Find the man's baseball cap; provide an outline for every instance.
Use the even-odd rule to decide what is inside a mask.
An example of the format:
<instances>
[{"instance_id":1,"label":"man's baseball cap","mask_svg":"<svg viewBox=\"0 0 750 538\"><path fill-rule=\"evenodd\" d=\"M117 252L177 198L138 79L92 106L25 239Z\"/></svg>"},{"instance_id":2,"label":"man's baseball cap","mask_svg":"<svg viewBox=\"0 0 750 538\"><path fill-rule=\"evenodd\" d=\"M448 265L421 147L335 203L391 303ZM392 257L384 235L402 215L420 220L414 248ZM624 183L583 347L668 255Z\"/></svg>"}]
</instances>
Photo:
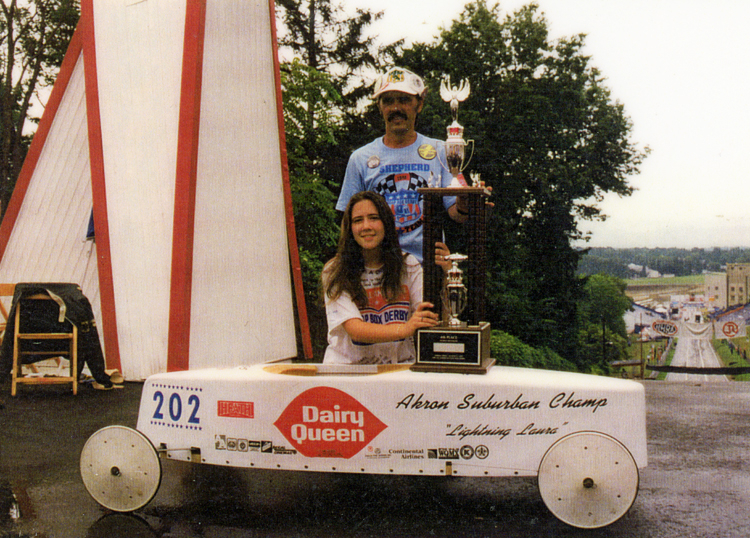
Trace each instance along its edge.
<instances>
[{"instance_id":1,"label":"man's baseball cap","mask_svg":"<svg viewBox=\"0 0 750 538\"><path fill-rule=\"evenodd\" d=\"M377 99L380 94L390 91L397 91L422 97L426 89L423 81L421 77L408 70L397 67L393 67L378 77L374 86L373 99Z\"/></svg>"}]
</instances>

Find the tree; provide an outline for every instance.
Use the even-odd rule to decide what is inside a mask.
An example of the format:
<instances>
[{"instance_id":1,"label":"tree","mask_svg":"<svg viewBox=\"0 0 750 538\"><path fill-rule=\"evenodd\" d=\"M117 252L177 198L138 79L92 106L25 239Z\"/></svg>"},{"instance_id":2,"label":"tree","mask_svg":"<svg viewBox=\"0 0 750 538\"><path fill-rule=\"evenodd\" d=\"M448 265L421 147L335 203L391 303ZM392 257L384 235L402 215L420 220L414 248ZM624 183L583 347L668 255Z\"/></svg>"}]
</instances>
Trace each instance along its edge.
<instances>
[{"instance_id":1,"label":"tree","mask_svg":"<svg viewBox=\"0 0 750 538\"><path fill-rule=\"evenodd\" d=\"M625 293L627 286L625 282L619 278L605 274L596 274L586 278L583 287L583 297L580 303L578 326L577 353L574 361L582 370L597 371L608 371L609 362L626 357L627 335L624 314L632 308L632 301Z\"/></svg>"},{"instance_id":2,"label":"tree","mask_svg":"<svg viewBox=\"0 0 750 538\"><path fill-rule=\"evenodd\" d=\"M368 71L379 70L383 59L389 57L398 43L376 48L374 37L365 37L365 31L368 26L382 17L382 12L360 9L352 16L345 13L341 4L331 0L278 0L280 25L279 44L283 54L288 52L306 66L327 73L333 86L341 97L336 103L328 102L327 106L334 107L341 121L340 126L359 115L358 104L369 95L370 89L365 76ZM339 146L338 141L350 141L349 132L343 132L330 143L322 145L314 143L314 137L308 137L313 131L313 113L314 103L307 103L308 114L307 127L301 134L304 139L304 147L310 162L333 191L337 190L352 147L351 142Z\"/></svg>"},{"instance_id":3,"label":"tree","mask_svg":"<svg viewBox=\"0 0 750 538\"><path fill-rule=\"evenodd\" d=\"M327 75L303 64L297 60L281 65L281 81L283 95L286 143L296 226L300 232L298 237L305 287L314 297L318 279L324 263L335 252L338 236L335 212L335 199L333 194L326 186L324 181L310 164L303 142L309 137L315 145L333 144L337 130L337 119L331 112L330 104L341 100ZM315 122L311 127L307 124L310 111ZM308 109L308 103L312 103L312 109Z\"/></svg>"},{"instance_id":4,"label":"tree","mask_svg":"<svg viewBox=\"0 0 750 538\"><path fill-rule=\"evenodd\" d=\"M627 197L633 191L626 178L637 172L645 153L630 140L631 124L620 103L612 102L603 77L582 52L585 36L581 35L550 41L546 20L533 2L501 20L499 6L490 7L482 0L467 5L463 13L433 44L416 44L401 53L398 63L424 75L431 88L419 130L443 139L449 116L448 105L439 100L437 87L445 73L455 82L467 78L472 85L472 94L459 110L459 122L465 126L466 137L475 139L476 151L468 170L478 172L494 190L495 205L489 224L490 295L488 309L493 325L536 346L548 346L568 358L574 357L577 337L576 308L582 297L581 282L575 274L582 251L572 247L572 241L586 238L579 226L582 221L604 218L597 204L607 192Z\"/></svg>"},{"instance_id":5,"label":"tree","mask_svg":"<svg viewBox=\"0 0 750 538\"><path fill-rule=\"evenodd\" d=\"M39 120L29 116L31 107L42 91L53 84L58 70L79 17L79 8L77 0L3 0L0 4L2 15L0 22L0 203L3 213L9 201L31 140L30 125Z\"/></svg>"},{"instance_id":6,"label":"tree","mask_svg":"<svg viewBox=\"0 0 750 538\"><path fill-rule=\"evenodd\" d=\"M281 25L278 43L285 52L291 52L293 58L281 64L286 138L296 225L308 311L315 313L310 318L316 355L325 345L325 318L318 295L319 279L324 263L334 255L338 237L335 197L351 146L340 147L339 142L350 138L341 132L344 116L353 116L358 101L368 90L357 73L379 65L372 38L364 38L364 28L383 14L358 9L356 16L344 18L343 8L329 0L279 0Z\"/></svg>"}]
</instances>

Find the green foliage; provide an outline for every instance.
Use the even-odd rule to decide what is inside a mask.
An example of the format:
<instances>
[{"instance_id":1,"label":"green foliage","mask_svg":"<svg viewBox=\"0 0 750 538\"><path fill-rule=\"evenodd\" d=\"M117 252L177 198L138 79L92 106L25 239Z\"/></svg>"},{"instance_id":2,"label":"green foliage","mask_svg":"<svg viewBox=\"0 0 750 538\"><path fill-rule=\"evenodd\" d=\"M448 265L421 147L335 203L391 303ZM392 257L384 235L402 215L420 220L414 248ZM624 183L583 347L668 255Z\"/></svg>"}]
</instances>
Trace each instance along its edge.
<instances>
[{"instance_id":1,"label":"green foliage","mask_svg":"<svg viewBox=\"0 0 750 538\"><path fill-rule=\"evenodd\" d=\"M731 349L727 340L723 339L713 339L712 343L723 365L729 367L750 367L750 364L742 355L743 350L746 355L750 346L747 337L738 337L731 340L735 349ZM750 374L742 374L734 376L734 381L750 381Z\"/></svg>"},{"instance_id":2,"label":"green foliage","mask_svg":"<svg viewBox=\"0 0 750 538\"><path fill-rule=\"evenodd\" d=\"M582 371L609 371L609 362L623 360L627 357L627 335L624 314L631 309L632 301L625 295L626 285L624 281L611 275L597 274L585 279L582 299L579 304L577 345L575 359L576 363Z\"/></svg>"},{"instance_id":3,"label":"green foliage","mask_svg":"<svg viewBox=\"0 0 750 538\"><path fill-rule=\"evenodd\" d=\"M750 263L750 248L715 248L711 249L695 248L690 249L674 248L603 248L589 248L579 263L578 274L608 273L621 278L632 278L645 275L643 270L639 272L628 269L628 264L651 268L664 275L684 276L701 274L705 271L720 272L727 263Z\"/></svg>"},{"instance_id":4,"label":"green foliage","mask_svg":"<svg viewBox=\"0 0 750 538\"><path fill-rule=\"evenodd\" d=\"M576 366L563 358L548 348L537 349L525 344L517 338L501 331L492 331L491 344L491 355L500 365L544 369L559 371L576 371Z\"/></svg>"},{"instance_id":5,"label":"green foliage","mask_svg":"<svg viewBox=\"0 0 750 538\"><path fill-rule=\"evenodd\" d=\"M627 311L631 310L632 301L625 293L627 286L623 280L611 275L601 274L596 274L585 279L584 292L584 297L580 304L579 312L583 321L590 323L604 323L609 331L626 337L626 328L623 316Z\"/></svg>"},{"instance_id":6,"label":"green foliage","mask_svg":"<svg viewBox=\"0 0 750 538\"><path fill-rule=\"evenodd\" d=\"M287 142L297 140L293 156L305 161L304 168L337 197L348 158L355 147L363 130L359 124L362 116L357 104L370 92L365 73L380 67L381 53L385 54L393 45L376 50L373 37L364 37L367 26L382 17L382 12L358 9L355 16L348 16L340 3L333 0L277 0L280 21L279 46L284 56L292 54L293 59L283 64L282 69L288 71L284 92L294 98L294 109L285 111L287 123ZM309 233L314 233L318 228L313 226Z\"/></svg>"},{"instance_id":7,"label":"green foliage","mask_svg":"<svg viewBox=\"0 0 750 538\"><path fill-rule=\"evenodd\" d=\"M0 205L4 213L10 198L31 140L24 129L39 120L29 116L33 100L41 89L53 84L79 17L79 8L77 0L30 0L23 2L13 0L0 2L0 74Z\"/></svg>"},{"instance_id":8,"label":"green foliage","mask_svg":"<svg viewBox=\"0 0 750 538\"><path fill-rule=\"evenodd\" d=\"M276 0L282 25L280 29L278 42L283 51L289 51L307 66L328 73L331 82L342 97L337 104L340 110L352 112L356 109L358 102L369 93L369 86L365 81L367 71L380 68L382 59L390 55L390 50L400 42L378 48L375 43L376 37L364 35L367 27L381 18L383 13L359 8L352 14L345 13L341 0Z\"/></svg>"},{"instance_id":9,"label":"green foliage","mask_svg":"<svg viewBox=\"0 0 750 538\"><path fill-rule=\"evenodd\" d=\"M575 362L579 371L590 373L603 374L609 375L610 370L610 363L614 361L623 360L627 357L627 337L609 331L600 324L587 323L580 326L578 335Z\"/></svg>"},{"instance_id":10,"label":"green foliage","mask_svg":"<svg viewBox=\"0 0 750 538\"><path fill-rule=\"evenodd\" d=\"M330 104L339 101L340 97L326 74L304 65L297 60L281 65L281 72L287 153L294 210L295 225L297 230L304 284L309 302L313 303L317 295L319 278L324 262L334 254L338 236L335 211L335 197L316 170L316 162L321 159L314 150L335 144L337 137L337 119Z\"/></svg>"}]
</instances>

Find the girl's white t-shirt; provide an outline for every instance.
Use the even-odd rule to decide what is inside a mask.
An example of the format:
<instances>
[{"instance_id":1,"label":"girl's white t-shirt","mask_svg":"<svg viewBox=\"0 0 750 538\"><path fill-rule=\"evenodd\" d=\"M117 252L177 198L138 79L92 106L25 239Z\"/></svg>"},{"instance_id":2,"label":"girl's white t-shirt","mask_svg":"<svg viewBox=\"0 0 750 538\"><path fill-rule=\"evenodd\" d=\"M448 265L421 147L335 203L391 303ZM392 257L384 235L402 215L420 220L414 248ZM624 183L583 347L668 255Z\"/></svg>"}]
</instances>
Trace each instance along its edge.
<instances>
[{"instance_id":1,"label":"girl's white t-shirt","mask_svg":"<svg viewBox=\"0 0 750 538\"><path fill-rule=\"evenodd\" d=\"M358 308L348 293L342 293L335 301L325 296L325 302L328 327L328 344L323 363L352 364L386 364L414 362L416 358L414 345L412 337L397 341L371 344L354 342L344 328L343 323L350 319L361 319L367 322L387 325L405 323L422 300L423 288L423 275L421 266L414 256L406 255L406 270L401 283L401 291L395 300L388 302L383 295L381 285L383 273L381 268L366 268L361 277L363 286L367 294L368 304L362 310Z\"/></svg>"}]
</instances>

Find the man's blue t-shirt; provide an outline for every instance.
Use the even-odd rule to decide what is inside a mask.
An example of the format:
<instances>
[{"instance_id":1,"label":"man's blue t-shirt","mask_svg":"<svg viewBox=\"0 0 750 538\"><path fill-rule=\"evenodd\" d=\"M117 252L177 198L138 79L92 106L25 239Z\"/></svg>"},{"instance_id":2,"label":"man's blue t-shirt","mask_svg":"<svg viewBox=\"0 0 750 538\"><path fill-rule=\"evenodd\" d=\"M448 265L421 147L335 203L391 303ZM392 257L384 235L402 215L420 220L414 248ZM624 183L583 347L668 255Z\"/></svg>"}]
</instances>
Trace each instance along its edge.
<instances>
[{"instance_id":1,"label":"man's blue t-shirt","mask_svg":"<svg viewBox=\"0 0 750 538\"><path fill-rule=\"evenodd\" d=\"M383 142L382 137L356 150L350 157L340 195L336 207L340 211L344 211L353 194L366 190L373 191L383 195L394 213L400 244L403 250L413 255L422 263L423 224L423 200L417 189L432 186L448 187L452 178L447 168L440 163L445 161L445 151L443 142L417 134L416 142L407 147L395 149L387 147ZM448 208L455 203L455 197L443 197L444 206Z\"/></svg>"}]
</instances>

